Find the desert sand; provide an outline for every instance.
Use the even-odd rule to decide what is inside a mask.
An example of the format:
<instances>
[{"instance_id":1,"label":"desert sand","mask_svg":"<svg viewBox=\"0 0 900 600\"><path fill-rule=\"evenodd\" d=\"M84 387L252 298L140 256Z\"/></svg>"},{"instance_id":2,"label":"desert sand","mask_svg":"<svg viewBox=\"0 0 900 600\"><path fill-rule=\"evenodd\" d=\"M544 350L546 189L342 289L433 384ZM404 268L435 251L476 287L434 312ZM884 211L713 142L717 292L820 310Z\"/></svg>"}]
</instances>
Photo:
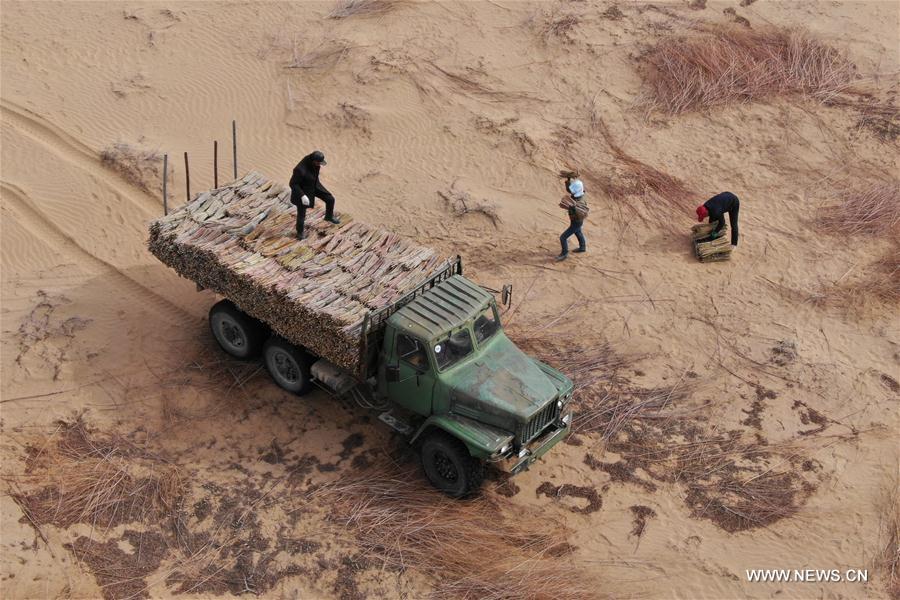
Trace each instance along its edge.
<instances>
[{"instance_id":1,"label":"desert sand","mask_svg":"<svg viewBox=\"0 0 900 600\"><path fill-rule=\"evenodd\" d=\"M503 316L512 335L566 372L558 357L605 351L616 357L616 370L597 374L594 398L665 390L666 419L630 420L613 438L583 430L511 482L495 477L482 492L501 519L544 517L564 524L568 549L558 568L596 583L596 597L753 598L888 598L889 578L880 561L888 541L890 499L898 484L900 317L896 304L820 302L835 287L859 282L892 241L881 237L841 238L819 232L814 216L840 183L866 179L872 171L897 175L898 143L860 126L856 111L800 97L782 97L672 116L646 109L640 56L665 36L690 34L697 22L800 27L848 55L871 90L890 95L900 66L900 5L891 1L529 2L399 2L380 13L331 18L334 2L4 2L0 64L2 331L2 549L0 587L4 598L270 597L275 598L425 597L441 582L428 570L386 568L361 548L358 532L329 516L331 507L304 495L316 483L353 479L389 457L422 478L404 444L367 411L317 394L298 399L279 390L258 364L229 361L209 335L205 314L216 299L157 262L146 248L148 222L162 213L160 155L170 155L169 202L186 202L183 152L189 152L191 194L213 186L213 139L219 142L219 180L231 179L231 122L237 121L239 176L251 169L285 181L301 156L321 148L329 160L322 177L343 211L463 259L467 275L487 287L514 284L513 308ZM160 488L170 473L179 483L179 531L130 512L104 523L27 512L42 492L66 495L65 440L75 447L116 448L115 457ZM741 242L729 262L699 264L687 238L695 204L727 188L741 197ZM605 197L600 184L628 178L608 140L635 158L682 181L697 202L670 205L638 190L621 198ZM553 263L567 218L557 206L564 189L555 173L566 166L582 169L590 201L588 253ZM764 479L783 488L782 505L759 520L730 520L717 469L742 487ZM868 583L751 583L744 571L763 568L868 569ZM671 449L714 441L727 457L701 474L672 470ZM628 450L636 444L655 448L650 458ZM131 152L139 153L135 170L121 166Z\"/></svg>"}]
</instances>

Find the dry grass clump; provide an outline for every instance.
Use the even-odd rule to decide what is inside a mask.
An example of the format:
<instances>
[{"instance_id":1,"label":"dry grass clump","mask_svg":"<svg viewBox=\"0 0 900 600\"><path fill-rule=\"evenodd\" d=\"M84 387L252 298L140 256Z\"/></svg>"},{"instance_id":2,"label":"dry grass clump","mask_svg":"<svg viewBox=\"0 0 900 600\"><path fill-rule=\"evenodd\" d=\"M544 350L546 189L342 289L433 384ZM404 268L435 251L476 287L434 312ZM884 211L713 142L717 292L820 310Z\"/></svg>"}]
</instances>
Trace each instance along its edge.
<instances>
[{"instance_id":1,"label":"dry grass clump","mask_svg":"<svg viewBox=\"0 0 900 600\"><path fill-rule=\"evenodd\" d=\"M817 220L818 227L829 233L847 235L883 235L900 236L900 182L896 179L886 179L844 189L837 194L837 203L828 205L820 211Z\"/></svg>"},{"instance_id":2,"label":"dry grass clump","mask_svg":"<svg viewBox=\"0 0 900 600\"><path fill-rule=\"evenodd\" d=\"M334 9L326 16L330 19L341 19L356 16L383 16L404 2L401 0L338 0L335 5Z\"/></svg>"},{"instance_id":3,"label":"dry grass clump","mask_svg":"<svg viewBox=\"0 0 900 600\"><path fill-rule=\"evenodd\" d=\"M847 89L856 77L856 68L844 53L821 42L804 30L771 28L756 30L742 28L727 27L711 29L703 35L695 38L669 37L658 44L643 58L647 66L646 81L650 87L650 102L653 107L674 114L734 103L748 102L781 95L803 95L825 102Z\"/></svg>"},{"instance_id":4,"label":"dry grass clump","mask_svg":"<svg viewBox=\"0 0 900 600\"><path fill-rule=\"evenodd\" d=\"M385 567L401 571L412 569L434 577L436 584L432 598L498 600L507 598L576 600L597 597L597 585L588 574L571 565L571 559L564 557L573 549L566 541L566 528L543 514L524 514L518 508L513 519L504 518L495 502L484 497L463 501L450 499L422 483L419 478L390 465L365 477L342 479L312 492L311 497L332 507L332 519L350 528L355 534L365 553L381 562Z\"/></svg>"},{"instance_id":5,"label":"dry grass clump","mask_svg":"<svg viewBox=\"0 0 900 600\"><path fill-rule=\"evenodd\" d=\"M185 483L179 468L154 455L148 453L121 437L91 431L80 418L70 422L59 422L57 430L39 446L29 446L25 474L14 482L29 489L12 495L31 521L37 525L48 523L65 528L78 522L98 527L111 527L122 523L157 520L175 510L183 495Z\"/></svg>"},{"instance_id":6,"label":"dry grass clump","mask_svg":"<svg viewBox=\"0 0 900 600\"><path fill-rule=\"evenodd\" d=\"M100 154L101 163L108 168L118 173L127 181L145 192L161 190L162 173L161 169L163 159L162 155L155 151L138 149L124 142L118 142L102 150Z\"/></svg>"},{"instance_id":7,"label":"dry grass clump","mask_svg":"<svg viewBox=\"0 0 900 600\"><path fill-rule=\"evenodd\" d=\"M454 216L461 216L469 214L481 214L488 218L495 227L498 227L498 223L502 222L495 205L486 202L473 199L469 193L464 191L452 188L448 192L438 191L438 195L441 197L445 204Z\"/></svg>"},{"instance_id":8,"label":"dry grass clump","mask_svg":"<svg viewBox=\"0 0 900 600\"><path fill-rule=\"evenodd\" d=\"M859 307L863 307L873 301L885 304L900 304L900 243L895 243L892 248L870 266L865 277L849 283L835 287L828 292L814 299L817 302L827 304L834 303Z\"/></svg>"},{"instance_id":9,"label":"dry grass clump","mask_svg":"<svg viewBox=\"0 0 900 600\"><path fill-rule=\"evenodd\" d=\"M291 41L291 62L287 63L286 68L297 69L329 69L333 67L345 57L351 48L350 44L341 40L328 40L308 49L301 48L296 39Z\"/></svg>"}]
</instances>

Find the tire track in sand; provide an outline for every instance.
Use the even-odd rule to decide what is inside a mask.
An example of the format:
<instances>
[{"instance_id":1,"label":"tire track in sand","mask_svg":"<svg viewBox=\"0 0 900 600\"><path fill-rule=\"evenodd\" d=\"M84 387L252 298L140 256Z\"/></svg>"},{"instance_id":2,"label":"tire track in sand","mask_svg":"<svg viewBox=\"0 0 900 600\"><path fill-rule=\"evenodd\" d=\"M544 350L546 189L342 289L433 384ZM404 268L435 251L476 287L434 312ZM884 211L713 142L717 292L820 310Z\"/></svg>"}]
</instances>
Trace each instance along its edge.
<instances>
[{"instance_id":1,"label":"tire track in sand","mask_svg":"<svg viewBox=\"0 0 900 600\"><path fill-rule=\"evenodd\" d=\"M4 123L23 135L44 146L55 155L86 172L99 183L110 188L136 207L146 212L149 219L161 212L162 205L161 201L135 187L120 176L99 164L99 154L78 139L41 116L4 98L0 98L0 114Z\"/></svg>"},{"instance_id":2,"label":"tire track in sand","mask_svg":"<svg viewBox=\"0 0 900 600\"><path fill-rule=\"evenodd\" d=\"M53 246L69 252L74 257L81 256L87 259L88 263L102 273L108 273L121 283L128 293L138 299L142 304L154 306L162 315L173 315L177 313L179 319L187 316L192 322L196 317L190 312L124 273L115 265L95 255L80 245L78 241L57 226L48 216L38 209L26 191L10 182L0 179L0 189L4 203L16 213L20 223L40 239L47 241Z\"/></svg>"}]
</instances>

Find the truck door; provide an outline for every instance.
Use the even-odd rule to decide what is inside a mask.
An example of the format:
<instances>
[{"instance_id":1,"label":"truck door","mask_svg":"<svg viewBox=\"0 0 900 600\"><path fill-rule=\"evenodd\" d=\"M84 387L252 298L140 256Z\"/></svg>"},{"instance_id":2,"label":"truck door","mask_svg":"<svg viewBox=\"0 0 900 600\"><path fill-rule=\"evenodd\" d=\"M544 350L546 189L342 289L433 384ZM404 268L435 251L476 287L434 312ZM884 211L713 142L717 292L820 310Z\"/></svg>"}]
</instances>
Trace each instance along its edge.
<instances>
[{"instance_id":1,"label":"truck door","mask_svg":"<svg viewBox=\"0 0 900 600\"><path fill-rule=\"evenodd\" d=\"M391 354L392 361L387 365L386 384L389 398L397 404L420 415L430 416L432 408L432 397L435 381L425 345L421 340L397 330L394 342L394 350Z\"/></svg>"}]
</instances>

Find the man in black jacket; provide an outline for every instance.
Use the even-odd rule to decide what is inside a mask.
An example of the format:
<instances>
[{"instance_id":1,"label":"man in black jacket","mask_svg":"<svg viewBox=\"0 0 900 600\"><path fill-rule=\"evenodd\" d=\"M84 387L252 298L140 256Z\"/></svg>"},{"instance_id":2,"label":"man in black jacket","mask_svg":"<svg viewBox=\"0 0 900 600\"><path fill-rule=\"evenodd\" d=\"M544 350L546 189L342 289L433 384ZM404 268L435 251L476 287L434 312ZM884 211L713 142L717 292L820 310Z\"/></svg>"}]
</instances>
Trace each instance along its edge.
<instances>
[{"instance_id":1,"label":"man in black jacket","mask_svg":"<svg viewBox=\"0 0 900 600\"><path fill-rule=\"evenodd\" d=\"M737 196L730 192L724 192L714 196L701 205L696 208L698 220L701 223L708 215L709 219L709 223L717 223L712 233L713 240L721 235L721 231L725 226L725 221L724 214L728 212L731 229L731 246L737 246L738 240L738 218L740 202Z\"/></svg>"},{"instance_id":2,"label":"man in black jacket","mask_svg":"<svg viewBox=\"0 0 900 600\"><path fill-rule=\"evenodd\" d=\"M306 156L295 166L290 181L291 201L297 208L296 230L298 239L304 239L304 226L306 210L314 206L314 198L318 197L326 204L325 220L338 225L341 221L333 215L335 200L334 196L319 182L319 174L321 166L327 165L323 152L317 150Z\"/></svg>"}]
</instances>

